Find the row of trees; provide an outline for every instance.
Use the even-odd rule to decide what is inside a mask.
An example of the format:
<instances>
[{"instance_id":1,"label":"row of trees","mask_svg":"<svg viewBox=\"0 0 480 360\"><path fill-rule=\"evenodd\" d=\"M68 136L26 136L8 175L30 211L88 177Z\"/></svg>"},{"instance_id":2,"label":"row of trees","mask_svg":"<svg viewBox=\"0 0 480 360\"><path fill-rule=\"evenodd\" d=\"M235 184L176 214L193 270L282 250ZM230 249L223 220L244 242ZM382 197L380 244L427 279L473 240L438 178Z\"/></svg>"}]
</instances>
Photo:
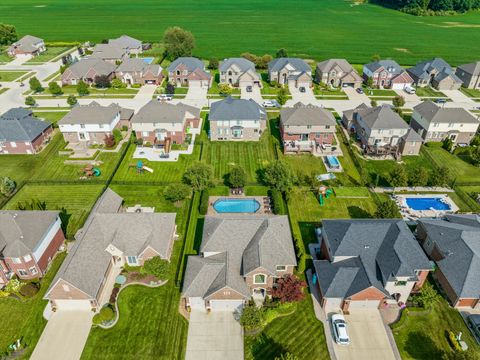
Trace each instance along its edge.
<instances>
[{"instance_id":1,"label":"row of trees","mask_svg":"<svg viewBox=\"0 0 480 360\"><path fill-rule=\"evenodd\" d=\"M474 9L480 9L480 0L372 0L372 2L404 11L416 15L430 15L441 14L451 12L463 12Z\"/></svg>"},{"instance_id":2,"label":"row of trees","mask_svg":"<svg viewBox=\"0 0 480 360\"><path fill-rule=\"evenodd\" d=\"M416 186L449 186L453 179L450 169L446 167L435 168L434 170L430 171L421 166L413 168L408 172L405 165L398 164L388 175L387 179L391 186L395 187Z\"/></svg>"}]
</instances>

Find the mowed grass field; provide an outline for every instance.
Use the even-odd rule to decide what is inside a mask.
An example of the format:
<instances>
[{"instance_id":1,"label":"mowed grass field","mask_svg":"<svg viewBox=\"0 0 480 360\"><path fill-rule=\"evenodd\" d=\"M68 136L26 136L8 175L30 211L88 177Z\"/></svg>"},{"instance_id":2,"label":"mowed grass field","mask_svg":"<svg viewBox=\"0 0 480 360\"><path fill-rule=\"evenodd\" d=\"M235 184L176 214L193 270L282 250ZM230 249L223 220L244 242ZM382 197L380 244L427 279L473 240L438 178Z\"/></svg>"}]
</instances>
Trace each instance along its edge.
<instances>
[{"instance_id":1,"label":"mowed grass field","mask_svg":"<svg viewBox=\"0 0 480 360\"><path fill-rule=\"evenodd\" d=\"M67 2L55 0L3 0L0 5L0 22L14 24L20 35L31 34L42 37L49 41L98 41L125 33L151 42L159 41L166 27L177 25L192 31L197 39L196 55L204 57L215 56L219 58L237 55L246 51L259 54L274 53L278 48L286 47L291 55L316 58L344 57L355 63L367 62L376 52L383 57L392 57L403 64L411 64L426 57L441 56L454 64L476 60L478 53L470 49L480 41L480 13L476 12L448 17L417 17L371 4L357 4L353 1L333 0L284 0L280 2L274 0L233 2L224 0L212 0L206 3L193 0L142 0L134 2L126 0L71 0Z\"/></svg>"}]
</instances>

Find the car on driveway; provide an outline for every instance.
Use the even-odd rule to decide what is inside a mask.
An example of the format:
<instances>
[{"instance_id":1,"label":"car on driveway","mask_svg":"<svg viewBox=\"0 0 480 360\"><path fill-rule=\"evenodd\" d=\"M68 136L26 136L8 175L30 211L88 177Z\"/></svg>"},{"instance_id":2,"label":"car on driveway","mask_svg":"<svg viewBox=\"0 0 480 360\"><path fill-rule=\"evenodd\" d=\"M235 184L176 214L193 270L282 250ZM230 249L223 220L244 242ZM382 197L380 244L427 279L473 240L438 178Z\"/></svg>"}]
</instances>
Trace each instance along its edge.
<instances>
[{"instance_id":1,"label":"car on driveway","mask_svg":"<svg viewBox=\"0 0 480 360\"><path fill-rule=\"evenodd\" d=\"M348 334L346 322L344 316L341 314L335 314L331 316L331 320L335 341L336 343L340 345L349 345L350 343L350 339Z\"/></svg>"},{"instance_id":2,"label":"car on driveway","mask_svg":"<svg viewBox=\"0 0 480 360\"><path fill-rule=\"evenodd\" d=\"M246 92L252 93L250 92L252 92L252 86L247 86L246 88Z\"/></svg>"},{"instance_id":3,"label":"car on driveway","mask_svg":"<svg viewBox=\"0 0 480 360\"><path fill-rule=\"evenodd\" d=\"M438 98L440 99L436 99L435 102L435 103L439 104L443 104L447 102L447 100L443 98Z\"/></svg>"},{"instance_id":4,"label":"car on driveway","mask_svg":"<svg viewBox=\"0 0 480 360\"><path fill-rule=\"evenodd\" d=\"M263 107L268 108L280 107L280 104L275 100L265 100L262 105Z\"/></svg>"},{"instance_id":5,"label":"car on driveway","mask_svg":"<svg viewBox=\"0 0 480 360\"><path fill-rule=\"evenodd\" d=\"M416 89L410 86L406 86L404 89L404 91L408 94L414 94L416 93Z\"/></svg>"},{"instance_id":6,"label":"car on driveway","mask_svg":"<svg viewBox=\"0 0 480 360\"><path fill-rule=\"evenodd\" d=\"M356 89L357 93L362 94L364 94L364 90L362 88L358 88Z\"/></svg>"},{"instance_id":7,"label":"car on driveway","mask_svg":"<svg viewBox=\"0 0 480 360\"><path fill-rule=\"evenodd\" d=\"M157 98L158 101L171 101L173 97L171 96L173 95L164 94L160 94L162 95L158 95Z\"/></svg>"}]
</instances>

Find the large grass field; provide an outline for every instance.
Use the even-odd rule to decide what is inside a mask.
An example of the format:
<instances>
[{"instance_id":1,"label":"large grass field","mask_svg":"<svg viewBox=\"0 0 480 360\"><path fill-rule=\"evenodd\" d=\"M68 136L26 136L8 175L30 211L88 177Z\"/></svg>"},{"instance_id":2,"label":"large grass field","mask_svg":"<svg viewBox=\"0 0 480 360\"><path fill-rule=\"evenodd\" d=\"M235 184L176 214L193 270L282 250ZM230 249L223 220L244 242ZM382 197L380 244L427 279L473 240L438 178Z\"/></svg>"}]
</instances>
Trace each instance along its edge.
<instances>
[{"instance_id":1,"label":"large grass field","mask_svg":"<svg viewBox=\"0 0 480 360\"><path fill-rule=\"evenodd\" d=\"M133 2L126 0L72 0L68 2L60 2L56 0L3 0L0 6L0 22L14 24L20 35L33 34L44 38L48 41L96 41L123 34L127 34L152 42L159 41L166 27L178 25L192 31L197 40L196 55L206 57L215 56L220 59L247 51L259 54L272 53L284 46L291 55L320 59L334 57L344 57L355 63L368 62L373 54L394 58L402 64L412 64L416 61L433 56L441 56L454 64L477 60L478 54L470 50L480 39L478 28L480 16L478 12L445 17L417 17L393 10L370 4L357 5L355 1L327 0L302 0L266 1L246 0L239 3L222 0L213 0L207 3L193 0L182 0L173 2L165 0L144 0Z\"/></svg>"}]
</instances>

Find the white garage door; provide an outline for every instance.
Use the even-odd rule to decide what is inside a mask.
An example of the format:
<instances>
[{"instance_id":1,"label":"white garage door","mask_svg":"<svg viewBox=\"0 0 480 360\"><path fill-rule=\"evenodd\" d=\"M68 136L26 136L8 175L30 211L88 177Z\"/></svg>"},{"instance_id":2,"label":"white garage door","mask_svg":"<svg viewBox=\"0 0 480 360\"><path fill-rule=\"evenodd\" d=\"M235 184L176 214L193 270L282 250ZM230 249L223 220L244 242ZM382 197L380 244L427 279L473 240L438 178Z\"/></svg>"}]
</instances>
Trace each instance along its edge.
<instances>
[{"instance_id":1,"label":"white garage door","mask_svg":"<svg viewBox=\"0 0 480 360\"><path fill-rule=\"evenodd\" d=\"M91 305L89 300L55 300L55 303L58 310L91 310Z\"/></svg>"},{"instance_id":2,"label":"white garage door","mask_svg":"<svg viewBox=\"0 0 480 360\"><path fill-rule=\"evenodd\" d=\"M189 300L190 305L191 309L201 310L205 310L205 302L203 298L199 297L190 297Z\"/></svg>"},{"instance_id":3,"label":"white garage door","mask_svg":"<svg viewBox=\"0 0 480 360\"><path fill-rule=\"evenodd\" d=\"M243 300L211 300L210 302L211 310L214 311L232 311L243 308Z\"/></svg>"},{"instance_id":4,"label":"white garage door","mask_svg":"<svg viewBox=\"0 0 480 360\"><path fill-rule=\"evenodd\" d=\"M202 87L202 81L198 80L193 80L189 82L189 87L194 87L199 88L197 87Z\"/></svg>"},{"instance_id":5,"label":"white garage door","mask_svg":"<svg viewBox=\"0 0 480 360\"><path fill-rule=\"evenodd\" d=\"M379 300L353 300L351 301L350 301L348 309L350 310L353 309L363 309L367 308L372 309L378 308L380 303Z\"/></svg>"},{"instance_id":6,"label":"white garage door","mask_svg":"<svg viewBox=\"0 0 480 360\"><path fill-rule=\"evenodd\" d=\"M400 90L404 88L406 85L402 83L397 83L392 85L392 89L396 90Z\"/></svg>"}]
</instances>

